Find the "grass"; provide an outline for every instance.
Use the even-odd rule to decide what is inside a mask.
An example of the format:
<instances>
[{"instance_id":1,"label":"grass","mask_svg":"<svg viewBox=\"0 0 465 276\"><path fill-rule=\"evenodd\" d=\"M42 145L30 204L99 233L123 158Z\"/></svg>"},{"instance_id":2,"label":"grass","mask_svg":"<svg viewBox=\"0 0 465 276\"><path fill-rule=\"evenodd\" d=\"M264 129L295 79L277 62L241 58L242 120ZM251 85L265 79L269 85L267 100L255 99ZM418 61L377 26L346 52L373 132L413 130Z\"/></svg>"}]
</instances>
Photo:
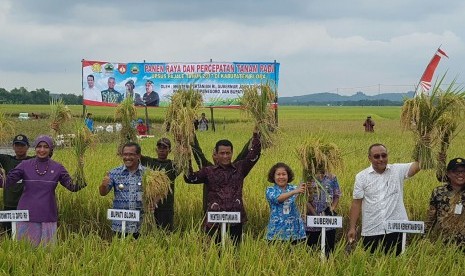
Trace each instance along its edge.
<instances>
[{"instance_id":1,"label":"grass","mask_svg":"<svg viewBox=\"0 0 465 276\"><path fill-rule=\"evenodd\" d=\"M136 241L113 239L109 222L106 218L106 209L111 208L112 195L102 197L98 195L98 187L106 171L122 163L115 153L116 143L102 143L93 150L86 153L85 169L88 186L77 194L69 192L61 187L56 188L59 205L59 246L35 249L23 243L14 243L4 237L0 242L0 274L25 275L29 274L48 275L68 274L73 275L104 274L121 275L129 273L136 275L161 273L165 275L225 275L238 274L281 275L285 274L302 275L320 274L353 275L410 275L420 271L426 275L461 275L465 269L464 256L455 246L445 246L436 241L410 239L406 254L397 258L380 254L371 255L358 248L350 255L345 255L343 242L338 243L337 252L326 262L321 264L318 251L309 251L303 246L270 245L263 239L269 216L269 208L264 195L266 187L270 185L266 180L268 170L274 163L283 162L289 164L296 174L296 183L302 179L302 166L295 149L309 137L322 137L325 141L335 143L341 150L345 169L335 171L341 186L342 194L338 211L344 218L344 226L348 226L348 215L355 174L368 166L367 151L369 145L380 142L388 146L390 163L411 161L411 152L414 144L409 133L402 131L399 120L401 107L280 107L279 112L279 124L281 133L276 142L276 146L263 152L261 158L246 179L244 187L244 201L249 219L245 231L245 239L239 250L234 250L229 245L219 258L218 249L206 241L199 231L202 215L202 185L186 185L181 177L176 178L175 209L175 233L168 235L156 230ZM215 118L224 118L224 124L217 121L217 132L198 132L197 137L208 158L216 140L227 138L233 142L235 155L252 135L253 122L246 122L238 110L215 109ZM425 220L432 189L440 184L435 179L435 170L422 171L405 183L404 200L409 218L413 220ZM46 120L35 120L33 124L26 122L16 122L16 130L34 138L46 124ZM155 156L155 141L162 136L161 121L155 121L155 138L141 140L142 154ZM71 154L71 149L60 149L55 151L53 159L60 162L72 173L76 163ZM460 131L450 145L448 156L452 158L465 155L462 144L465 135ZM365 133L362 124L368 114L376 121L376 133ZM100 116L113 115L113 109L96 108L89 111ZM149 109L149 118L164 118L163 108ZM75 116L82 112L82 107L69 106ZM345 228L337 231L337 241L346 232ZM6 108L5 114L12 113Z\"/></svg>"}]
</instances>

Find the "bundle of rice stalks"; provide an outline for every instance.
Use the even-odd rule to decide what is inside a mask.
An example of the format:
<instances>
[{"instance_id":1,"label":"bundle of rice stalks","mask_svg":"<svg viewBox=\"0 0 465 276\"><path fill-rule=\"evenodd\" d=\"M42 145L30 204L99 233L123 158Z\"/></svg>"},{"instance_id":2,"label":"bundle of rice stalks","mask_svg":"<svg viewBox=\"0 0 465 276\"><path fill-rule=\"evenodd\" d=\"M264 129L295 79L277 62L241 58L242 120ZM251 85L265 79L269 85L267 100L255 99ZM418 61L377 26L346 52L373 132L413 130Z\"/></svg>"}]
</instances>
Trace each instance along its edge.
<instances>
[{"instance_id":1,"label":"bundle of rice stalks","mask_svg":"<svg viewBox=\"0 0 465 276\"><path fill-rule=\"evenodd\" d=\"M333 143L325 143L320 138L316 138L302 144L297 150L298 158L300 159L303 169L303 181L307 183L306 195L302 197L302 201L297 203L302 208L300 209L306 211L308 199L313 197L315 193L319 193L320 189L324 189L316 177L317 173L323 172L324 173L330 172L342 167L342 157L340 149ZM316 184L315 187L311 188L310 184L313 180ZM326 199L329 206L332 204L332 199Z\"/></svg>"},{"instance_id":2,"label":"bundle of rice stalks","mask_svg":"<svg viewBox=\"0 0 465 276\"><path fill-rule=\"evenodd\" d=\"M115 114L115 119L119 120L122 126L121 130L119 134L120 139L119 140L119 145L117 151L118 156L121 154L123 145L128 142L137 142L137 130L133 127L132 122L135 121L137 115L137 111L131 98L126 98L116 107Z\"/></svg>"},{"instance_id":3,"label":"bundle of rice stalks","mask_svg":"<svg viewBox=\"0 0 465 276\"><path fill-rule=\"evenodd\" d=\"M259 129L262 148L270 148L274 143L274 136L271 134L277 130L277 126L275 118L275 111L272 105L274 102L276 94L269 84L260 84L262 85L247 86L243 88L243 94L240 100L241 107L246 113L255 123L256 128Z\"/></svg>"},{"instance_id":4,"label":"bundle of rice stalks","mask_svg":"<svg viewBox=\"0 0 465 276\"><path fill-rule=\"evenodd\" d=\"M194 121L200 108L201 108L203 103L202 94L192 88L182 89L174 91L171 97L171 102L167 109L164 128L173 135L174 141L176 145L173 150L175 165L182 171L186 173L188 172L190 156L191 154L191 145L194 141Z\"/></svg>"},{"instance_id":5,"label":"bundle of rice stalks","mask_svg":"<svg viewBox=\"0 0 465 276\"><path fill-rule=\"evenodd\" d=\"M170 192L171 194L170 180L164 170L153 170L147 168L144 173L142 178L143 196L143 206L145 214L142 227L143 231L148 230L154 225L153 209L156 208L157 204L165 199Z\"/></svg>"},{"instance_id":6,"label":"bundle of rice stalks","mask_svg":"<svg viewBox=\"0 0 465 276\"><path fill-rule=\"evenodd\" d=\"M55 138L58 134L59 134L63 124L68 121L72 118L71 110L64 103L62 99L52 99L50 103L51 111L50 117L51 123L52 132Z\"/></svg>"},{"instance_id":7,"label":"bundle of rice stalks","mask_svg":"<svg viewBox=\"0 0 465 276\"><path fill-rule=\"evenodd\" d=\"M421 94L414 98L405 100L402 108L401 117L401 123L404 129L410 130L414 133L415 143L413 154L413 159L419 161L422 169L429 169L434 167L435 161L433 157L432 150L435 144L440 138L440 132L438 128L441 118L450 114L454 116L462 116L465 104L464 95L460 88L457 88L454 80L444 91L440 89L444 77L434 85L431 95Z\"/></svg>"},{"instance_id":8,"label":"bundle of rice stalks","mask_svg":"<svg viewBox=\"0 0 465 276\"><path fill-rule=\"evenodd\" d=\"M84 157L85 153L89 148L93 146L95 142L94 137L86 125L81 123L75 125L75 136L72 141L73 153L76 158L77 162L77 167L76 171L73 176L73 183L80 185L85 186L87 182L86 181L84 171Z\"/></svg>"},{"instance_id":9,"label":"bundle of rice stalks","mask_svg":"<svg viewBox=\"0 0 465 276\"><path fill-rule=\"evenodd\" d=\"M14 124L13 122L8 119L6 115L2 112L0 112L0 142L2 143L6 143L10 138L10 137L14 136L15 131Z\"/></svg>"},{"instance_id":10,"label":"bundle of rice stalks","mask_svg":"<svg viewBox=\"0 0 465 276\"><path fill-rule=\"evenodd\" d=\"M450 145L451 140L455 137L454 133L455 133L461 120L460 116L454 116L450 113L446 113L438 120L437 129L438 136L439 142L439 150L438 157L437 161L438 161L436 174L439 180L446 181L446 169L447 151Z\"/></svg>"},{"instance_id":11,"label":"bundle of rice stalks","mask_svg":"<svg viewBox=\"0 0 465 276\"><path fill-rule=\"evenodd\" d=\"M311 140L304 143L297 149L297 153L303 167L303 175L304 181L309 181L313 180L315 175L320 171L327 172L333 171L337 168L340 168L342 165L342 157L341 152L337 145L333 143L324 143L321 139L317 138Z\"/></svg>"}]
</instances>

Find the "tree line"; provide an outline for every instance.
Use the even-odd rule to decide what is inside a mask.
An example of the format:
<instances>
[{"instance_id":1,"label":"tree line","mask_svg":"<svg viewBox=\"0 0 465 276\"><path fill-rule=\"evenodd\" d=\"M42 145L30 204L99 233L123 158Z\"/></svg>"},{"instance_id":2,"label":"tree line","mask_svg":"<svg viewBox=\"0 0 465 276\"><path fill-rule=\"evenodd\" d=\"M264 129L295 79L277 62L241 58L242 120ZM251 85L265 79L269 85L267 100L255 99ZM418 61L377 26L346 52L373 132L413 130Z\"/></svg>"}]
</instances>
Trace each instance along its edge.
<instances>
[{"instance_id":1,"label":"tree line","mask_svg":"<svg viewBox=\"0 0 465 276\"><path fill-rule=\"evenodd\" d=\"M25 87L15 88L10 91L0 87L0 104L39 104L37 105L45 104L43 105L50 104L51 99L61 98L65 104L72 105L81 105L83 101L82 95L68 94L52 94L47 90L42 88L29 91Z\"/></svg>"}]
</instances>

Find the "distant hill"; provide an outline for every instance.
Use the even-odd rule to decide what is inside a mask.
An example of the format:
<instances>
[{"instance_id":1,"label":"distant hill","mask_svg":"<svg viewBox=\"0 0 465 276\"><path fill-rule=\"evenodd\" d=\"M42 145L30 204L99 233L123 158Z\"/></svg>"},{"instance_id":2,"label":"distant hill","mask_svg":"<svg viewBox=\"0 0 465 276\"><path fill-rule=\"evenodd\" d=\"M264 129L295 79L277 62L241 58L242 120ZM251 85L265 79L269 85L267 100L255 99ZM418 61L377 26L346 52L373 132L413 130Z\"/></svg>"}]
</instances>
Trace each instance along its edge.
<instances>
[{"instance_id":1,"label":"distant hill","mask_svg":"<svg viewBox=\"0 0 465 276\"><path fill-rule=\"evenodd\" d=\"M349 96L345 96L333 93L320 93L289 97L279 97L278 102L281 105L351 105L370 105L370 103L373 105L402 105L403 99L406 98L412 98L414 94L413 90L405 93L384 93L372 96L367 95L362 92L357 92L356 94Z\"/></svg>"}]
</instances>

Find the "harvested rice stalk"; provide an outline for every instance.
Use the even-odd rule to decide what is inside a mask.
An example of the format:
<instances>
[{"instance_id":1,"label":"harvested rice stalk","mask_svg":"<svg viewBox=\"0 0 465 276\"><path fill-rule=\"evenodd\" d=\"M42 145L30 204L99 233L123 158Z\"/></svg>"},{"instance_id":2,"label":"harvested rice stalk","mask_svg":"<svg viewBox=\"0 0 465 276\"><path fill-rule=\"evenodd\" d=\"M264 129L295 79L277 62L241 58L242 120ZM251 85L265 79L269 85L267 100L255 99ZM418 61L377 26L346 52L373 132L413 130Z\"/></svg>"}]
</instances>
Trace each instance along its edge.
<instances>
[{"instance_id":1,"label":"harvested rice stalk","mask_svg":"<svg viewBox=\"0 0 465 276\"><path fill-rule=\"evenodd\" d=\"M321 171L328 172L332 171L342 166L342 157L341 152L335 143L324 143L319 137L306 142L300 146L297 150L298 157L302 163L303 171L303 179L308 184L304 197L305 201L298 204L306 211L308 199L313 197L314 194L319 192L323 188L315 176ZM308 185L310 181L315 181L317 184L315 189ZM328 198L328 204L332 204L332 199Z\"/></svg>"},{"instance_id":2,"label":"harvested rice stalk","mask_svg":"<svg viewBox=\"0 0 465 276\"><path fill-rule=\"evenodd\" d=\"M188 172L190 156L191 156L191 145L194 141L194 127L193 123L203 103L202 94L191 87L190 88L177 90L171 95L171 102L167 110L164 128L173 135L174 141L176 145L173 149L174 158L174 162L177 168L186 173Z\"/></svg>"},{"instance_id":3,"label":"harvested rice stalk","mask_svg":"<svg viewBox=\"0 0 465 276\"><path fill-rule=\"evenodd\" d=\"M274 143L274 137L271 133L277 130L277 125L275 119L275 111L271 105L274 101L276 93L273 90L269 84L264 84L260 85L248 86L243 88L243 94L240 99L241 107L246 113L255 123L256 128L259 129L262 148L270 148Z\"/></svg>"},{"instance_id":4,"label":"harvested rice stalk","mask_svg":"<svg viewBox=\"0 0 465 276\"><path fill-rule=\"evenodd\" d=\"M86 125L82 123L75 124L75 136L72 141L73 149L73 153L76 158L77 162L77 167L76 171L73 176L73 183L80 185L86 185L86 180L84 170L84 157L85 153L89 148L93 146L95 142L94 137Z\"/></svg>"},{"instance_id":5,"label":"harvested rice stalk","mask_svg":"<svg viewBox=\"0 0 465 276\"><path fill-rule=\"evenodd\" d=\"M324 170L324 172L328 172L333 171L337 168L342 167L342 157L341 152L337 145L333 143L324 143L321 139L317 138L310 141L305 142L297 149L297 153L303 167L303 176L305 181L309 181L313 180L318 171Z\"/></svg>"},{"instance_id":6,"label":"harvested rice stalk","mask_svg":"<svg viewBox=\"0 0 465 276\"><path fill-rule=\"evenodd\" d=\"M52 99L50 103L51 110L50 119L51 120L50 125L52 129L52 133L54 137L61 133L60 131L62 127L63 124L68 121L72 118L71 110L69 109L67 105L66 106L61 98L56 100Z\"/></svg>"},{"instance_id":7,"label":"harvested rice stalk","mask_svg":"<svg viewBox=\"0 0 465 276\"><path fill-rule=\"evenodd\" d=\"M451 140L455 137L454 132L456 132L460 120L461 120L460 116L455 116L449 113L445 113L438 121L437 129L438 133L439 143L440 143L439 147L439 151L437 161L438 162L437 166L436 175L439 180L444 181L446 180L446 169L447 151L449 147Z\"/></svg>"},{"instance_id":8,"label":"harvested rice stalk","mask_svg":"<svg viewBox=\"0 0 465 276\"><path fill-rule=\"evenodd\" d=\"M146 230L150 230L154 223L153 209L156 208L158 203L166 199L167 195L172 192L170 185L171 182L168 176L164 170L153 170L147 168L144 173L142 179L142 183L144 191L143 194L143 203L144 211L146 215L144 216L142 228Z\"/></svg>"},{"instance_id":9,"label":"harvested rice stalk","mask_svg":"<svg viewBox=\"0 0 465 276\"><path fill-rule=\"evenodd\" d=\"M10 138L10 137L14 135L15 131L14 127L14 123L8 119L6 115L2 112L0 112L0 142L2 143L7 142Z\"/></svg>"},{"instance_id":10,"label":"harvested rice stalk","mask_svg":"<svg viewBox=\"0 0 465 276\"><path fill-rule=\"evenodd\" d=\"M136 119L137 113L136 109L131 98L126 98L116 107L115 114L115 118L121 122L122 128L119 134L120 139L119 140L119 145L117 150L117 154L120 155L123 147L125 143L130 142L137 142L137 133L136 129L132 126L132 122Z\"/></svg>"},{"instance_id":11,"label":"harvested rice stalk","mask_svg":"<svg viewBox=\"0 0 465 276\"><path fill-rule=\"evenodd\" d=\"M431 95L422 94L412 99L405 100L402 108L401 117L401 123L404 129L410 130L414 133L415 145L412 158L419 161L422 169L429 169L434 167L435 161L432 154L432 150L436 142L440 139L438 127L440 119L446 114L453 114L460 117L464 109L464 95L460 88L456 86L455 79L444 91L439 88L444 80L445 74L433 87Z\"/></svg>"}]
</instances>

